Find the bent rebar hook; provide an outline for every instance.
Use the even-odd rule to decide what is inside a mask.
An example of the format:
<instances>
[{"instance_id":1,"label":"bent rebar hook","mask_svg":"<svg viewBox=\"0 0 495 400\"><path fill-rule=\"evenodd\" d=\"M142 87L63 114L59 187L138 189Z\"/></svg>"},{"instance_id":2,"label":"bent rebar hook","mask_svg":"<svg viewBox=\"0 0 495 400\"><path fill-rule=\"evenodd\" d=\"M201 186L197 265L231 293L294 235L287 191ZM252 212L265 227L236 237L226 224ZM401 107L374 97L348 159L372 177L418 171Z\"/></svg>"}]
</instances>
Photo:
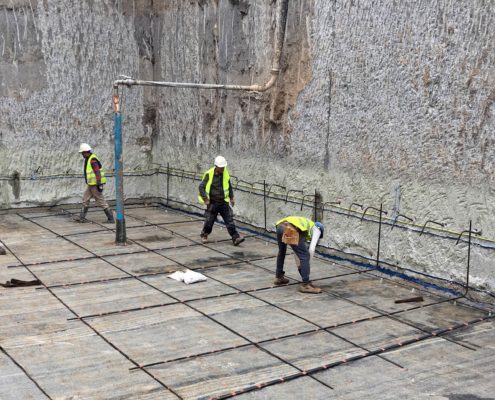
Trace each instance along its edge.
<instances>
[{"instance_id":1,"label":"bent rebar hook","mask_svg":"<svg viewBox=\"0 0 495 400\"><path fill-rule=\"evenodd\" d=\"M271 191L272 187L275 187L273 186L283 189L285 191L288 189L284 186L276 184L270 184L268 190L267 195L268 197Z\"/></svg>"},{"instance_id":2,"label":"bent rebar hook","mask_svg":"<svg viewBox=\"0 0 495 400\"><path fill-rule=\"evenodd\" d=\"M312 194L305 194L307 195L303 195L300 208L300 211L302 211L304 203L305 198L308 197L316 197L316 195Z\"/></svg>"},{"instance_id":3,"label":"bent rebar hook","mask_svg":"<svg viewBox=\"0 0 495 400\"><path fill-rule=\"evenodd\" d=\"M482 231L480 230L475 230L467 229L469 230L464 230L460 233L456 242L456 246L458 244L463 234L467 233L473 235L481 235L482 233Z\"/></svg>"},{"instance_id":4,"label":"bent rebar hook","mask_svg":"<svg viewBox=\"0 0 495 400\"><path fill-rule=\"evenodd\" d=\"M351 203L348 210L348 216L347 214L348 218L350 215L351 209L352 211L352 206L354 205L358 206L362 209L363 209L363 205L355 202Z\"/></svg>"},{"instance_id":5,"label":"bent rebar hook","mask_svg":"<svg viewBox=\"0 0 495 400\"><path fill-rule=\"evenodd\" d=\"M288 192L287 190L285 201L285 203L287 203L289 194L292 192L297 193L295 192L302 193L304 196L304 194L303 190L289 190Z\"/></svg>"},{"instance_id":6,"label":"bent rebar hook","mask_svg":"<svg viewBox=\"0 0 495 400\"><path fill-rule=\"evenodd\" d=\"M378 209L378 208L372 206L368 206L364 211L361 218L361 221L363 221L365 215L368 209L372 209L377 211L382 214L387 214L387 211L383 211L382 209Z\"/></svg>"},{"instance_id":7,"label":"bent rebar hook","mask_svg":"<svg viewBox=\"0 0 495 400\"><path fill-rule=\"evenodd\" d=\"M240 182L247 184L251 186L251 189L253 188L253 183L239 179L238 179L236 183L236 185L235 189L237 190L239 183L242 183ZM251 193L251 190L250 191L249 189L249 193Z\"/></svg>"},{"instance_id":8,"label":"bent rebar hook","mask_svg":"<svg viewBox=\"0 0 495 400\"><path fill-rule=\"evenodd\" d=\"M337 205L341 204L341 200L335 200L333 201L329 201L322 203L320 209L322 212L325 211L325 206L328 205Z\"/></svg>"},{"instance_id":9,"label":"bent rebar hook","mask_svg":"<svg viewBox=\"0 0 495 400\"><path fill-rule=\"evenodd\" d=\"M424 224L420 233L420 237L422 235L428 223L431 223L445 228L446 224L432 220L427 220Z\"/></svg>"},{"instance_id":10,"label":"bent rebar hook","mask_svg":"<svg viewBox=\"0 0 495 400\"><path fill-rule=\"evenodd\" d=\"M394 220L394 221L391 227L391 229L392 231L397 222L399 218L400 217L404 218L412 222L414 221L414 219L407 216L399 213Z\"/></svg>"}]
</instances>

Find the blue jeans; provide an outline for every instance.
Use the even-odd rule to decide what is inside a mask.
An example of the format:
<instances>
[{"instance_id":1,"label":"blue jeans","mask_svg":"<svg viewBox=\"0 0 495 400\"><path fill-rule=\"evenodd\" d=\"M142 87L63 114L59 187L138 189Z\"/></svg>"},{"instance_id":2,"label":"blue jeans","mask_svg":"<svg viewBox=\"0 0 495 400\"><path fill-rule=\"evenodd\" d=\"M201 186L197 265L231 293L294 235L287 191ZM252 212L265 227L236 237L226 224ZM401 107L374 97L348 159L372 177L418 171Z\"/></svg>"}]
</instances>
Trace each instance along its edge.
<instances>
[{"instance_id":1,"label":"blue jeans","mask_svg":"<svg viewBox=\"0 0 495 400\"><path fill-rule=\"evenodd\" d=\"M216 202L210 203L205 212L205 220L203 228L201 234L201 236L207 235L211 233L215 222L219 213L220 213L223 219L227 229L229 233L233 240L240 236L236 229L233 218L232 210L228 202L222 201L224 202Z\"/></svg>"},{"instance_id":2,"label":"blue jeans","mask_svg":"<svg viewBox=\"0 0 495 400\"><path fill-rule=\"evenodd\" d=\"M302 278L303 282L309 282L310 268L310 256L307 248L302 233L299 236L299 241L297 245L290 245L292 249L299 259L300 261L300 267L299 272ZM287 244L283 243L282 239L284 231L284 223L277 225L277 238L279 250L277 258L276 272L276 276L280 277L284 275L284 271L283 267L286 254Z\"/></svg>"}]
</instances>

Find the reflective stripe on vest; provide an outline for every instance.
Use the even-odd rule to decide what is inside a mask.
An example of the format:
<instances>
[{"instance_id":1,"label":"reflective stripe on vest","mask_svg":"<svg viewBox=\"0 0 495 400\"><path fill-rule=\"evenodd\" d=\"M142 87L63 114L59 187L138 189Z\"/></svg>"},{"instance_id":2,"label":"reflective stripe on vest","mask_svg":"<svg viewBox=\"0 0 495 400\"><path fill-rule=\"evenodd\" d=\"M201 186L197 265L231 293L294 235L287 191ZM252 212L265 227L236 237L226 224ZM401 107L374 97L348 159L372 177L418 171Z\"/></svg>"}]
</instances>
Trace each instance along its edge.
<instances>
[{"instance_id":1,"label":"reflective stripe on vest","mask_svg":"<svg viewBox=\"0 0 495 400\"><path fill-rule=\"evenodd\" d=\"M87 184L92 186L97 184L97 181L96 176L92 168L91 164L91 160L94 159L98 160L98 159L95 154L91 154L88 158L86 164L85 176ZM100 174L101 178L100 183L102 184L106 183L105 173L104 172L103 168L100 162Z\"/></svg>"},{"instance_id":2,"label":"reflective stripe on vest","mask_svg":"<svg viewBox=\"0 0 495 400\"><path fill-rule=\"evenodd\" d=\"M230 202L229 191L229 186L230 176L226 167L225 166L223 173L223 178L222 185L224 192L224 202ZM202 182L208 174L208 181L205 190L209 198L211 184L212 184L215 168L215 166L204 173L202 177ZM198 199L200 203L204 204L203 198L199 194Z\"/></svg>"},{"instance_id":3,"label":"reflective stripe on vest","mask_svg":"<svg viewBox=\"0 0 495 400\"><path fill-rule=\"evenodd\" d=\"M284 222L288 222L298 228L303 234L306 240L311 240L313 228L315 224L312 220L304 217L294 216L290 216L280 220L276 222L276 226Z\"/></svg>"}]
</instances>

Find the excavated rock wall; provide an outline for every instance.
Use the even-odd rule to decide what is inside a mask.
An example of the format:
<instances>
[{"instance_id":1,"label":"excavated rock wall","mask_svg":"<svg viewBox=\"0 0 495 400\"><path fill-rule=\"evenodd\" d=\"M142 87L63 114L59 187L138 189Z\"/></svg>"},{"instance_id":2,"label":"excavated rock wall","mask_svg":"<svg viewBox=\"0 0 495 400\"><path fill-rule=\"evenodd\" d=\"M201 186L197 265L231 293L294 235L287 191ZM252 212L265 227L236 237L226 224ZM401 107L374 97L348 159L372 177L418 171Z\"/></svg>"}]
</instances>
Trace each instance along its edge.
<instances>
[{"instance_id":1,"label":"excavated rock wall","mask_svg":"<svg viewBox=\"0 0 495 400\"><path fill-rule=\"evenodd\" d=\"M106 1L71 1L0 0L0 174L4 180L0 181L0 203L7 207L38 204L80 201L85 182L81 178L38 180L55 174L82 173L82 158L78 152L80 142L87 142L92 146L109 173L113 168L113 133L112 82L122 73L139 75L141 67L135 25L139 20L131 13L127 13L122 2ZM142 119L143 89L135 89L123 98L126 164L129 169L146 169L150 161L150 148L140 142L145 135ZM139 197L141 193L151 193L150 182L130 180L126 188L128 197ZM110 198L114 190L111 181L106 190Z\"/></svg>"},{"instance_id":2,"label":"excavated rock wall","mask_svg":"<svg viewBox=\"0 0 495 400\"><path fill-rule=\"evenodd\" d=\"M274 183L312 195L317 188L323 203L339 199L341 208L329 206L322 218L328 227L324 242L329 247L375 259L378 224L346 211L351 203L378 208L382 204L385 211L380 257L391 263L456 281L464 280L467 252L466 243L455 245L456 233L468 228L470 219L485 239L474 244L471 260L472 285L495 292L492 245L495 238L494 188L495 14L492 0L422 0L411 2L320 0L290 0L280 79L272 90L262 93L140 87L122 89L125 171L142 170L161 164L198 172L208 169L217 153L226 156L232 174L245 181ZM0 201L4 206L77 201L84 186L80 179L26 180L21 178L80 171L81 161L76 149L83 140L93 145L109 171L113 165L111 82L121 74L138 78L170 81L243 84L262 83L269 78L273 49L276 0L110 0L69 2L61 0L0 0L0 176ZM166 180L163 176L125 179L126 197L165 196ZM263 227L263 202L238 190L237 216ZM313 215L310 207L271 200L267 205L269 226L283 214ZM171 178L170 196L185 203L195 203L197 182ZM447 231L418 232L427 219L445 223ZM106 190L112 198L113 183ZM397 215L400 223L390 229ZM413 225L403 226L409 216Z\"/></svg>"}]
</instances>

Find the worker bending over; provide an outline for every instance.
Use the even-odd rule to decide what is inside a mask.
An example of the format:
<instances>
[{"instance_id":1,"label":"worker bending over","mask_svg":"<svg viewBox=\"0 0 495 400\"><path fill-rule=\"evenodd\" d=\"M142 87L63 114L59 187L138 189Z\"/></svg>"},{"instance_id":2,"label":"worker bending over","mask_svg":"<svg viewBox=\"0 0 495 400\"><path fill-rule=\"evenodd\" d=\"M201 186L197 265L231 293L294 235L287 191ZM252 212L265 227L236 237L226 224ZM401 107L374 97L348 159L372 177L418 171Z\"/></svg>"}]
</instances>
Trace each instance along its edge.
<instances>
[{"instance_id":1,"label":"worker bending over","mask_svg":"<svg viewBox=\"0 0 495 400\"><path fill-rule=\"evenodd\" d=\"M103 190L106 180L104 170L96 155L92 153L92 148L87 143L82 143L80 146L79 153L81 153L84 159L84 164L83 168L85 179L87 186L83 195L81 212L78 221L81 222L86 222L86 214L88 210L91 198L94 198L98 206L102 207L107 217L107 223L115 223L113 213L108 204L105 200L103 194Z\"/></svg>"},{"instance_id":2,"label":"worker bending over","mask_svg":"<svg viewBox=\"0 0 495 400\"><path fill-rule=\"evenodd\" d=\"M234 222L232 208L235 203L234 196L229 174L227 168L227 162L223 156L216 156L214 166L203 174L202 181L199 186L199 195L198 199L201 203L206 205L205 220L201 235L202 244L207 242L208 235L212 232L213 226L218 214L220 213L235 246L243 242L244 238L237 231Z\"/></svg>"},{"instance_id":3,"label":"worker bending over","mask_svg":"<svg viewBox=\"0 0 495 400\"><path fill-rule=\"evenodd\" d=\"M284 275L284 262L288 243L294 252L296 259L296 263L303 282L299 289L300 292L317 294L321 292L321 288L315 287L310 281L310 261L314 255L315 249L318 241L323 237L324 227L320 222L314 222L307 218L296 216L290 216L279 220L276 224L277 238L279 250L277 258L275 285L282 285L290 282ZM311 241L308 251L305 241Z\"/></svg>"}]
</instances>

